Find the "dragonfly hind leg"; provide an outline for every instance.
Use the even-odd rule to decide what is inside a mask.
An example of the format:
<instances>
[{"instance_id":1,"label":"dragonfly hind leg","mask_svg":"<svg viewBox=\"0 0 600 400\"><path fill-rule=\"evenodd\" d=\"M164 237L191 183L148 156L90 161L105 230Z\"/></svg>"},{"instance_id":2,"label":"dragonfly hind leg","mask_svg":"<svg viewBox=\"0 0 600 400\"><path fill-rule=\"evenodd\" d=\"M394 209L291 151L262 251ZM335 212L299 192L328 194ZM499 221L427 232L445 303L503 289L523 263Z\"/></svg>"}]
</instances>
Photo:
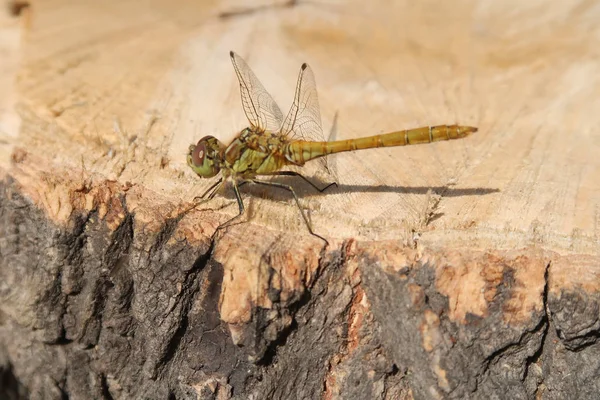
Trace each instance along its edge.
<instances>
[{"instance_id":1,"label":"dragonfly hind leg","mask_svg":"<svg viewBox=\"0 0 600 400\"><path fill-rule=\"evenodd\" d=\"M283 184L272 182L256 180L252 179L251 182L258 184L267 186L271 186L284 189L288 191L292 194L297 205L301 213L303 219L309 231L312 235L318 237L329 245L329 242L323 237L313 231L312 226L300 204L299 200L294 190L291 186ZM297 175L302 177L302 175L298 174ZM287 172L286 170L281 172Z\"/></svg>"},{"instance_id":2,"label":"dragonfly hind leg","mask_svg":"<svg viewBox=\"0 0 600 400\"><path fill-rule=\"evenodd\" d=\"M278 171L273 173L270 175L285 176L295 176L299 177L309 184L318 191L322 193L323 192L330 187L334 185L338 186L337 182L333 182L328 184L323 188L320 188L317 186L307 178L301 174L297 172L293 171Z\"/></svg>"}]
</instances>

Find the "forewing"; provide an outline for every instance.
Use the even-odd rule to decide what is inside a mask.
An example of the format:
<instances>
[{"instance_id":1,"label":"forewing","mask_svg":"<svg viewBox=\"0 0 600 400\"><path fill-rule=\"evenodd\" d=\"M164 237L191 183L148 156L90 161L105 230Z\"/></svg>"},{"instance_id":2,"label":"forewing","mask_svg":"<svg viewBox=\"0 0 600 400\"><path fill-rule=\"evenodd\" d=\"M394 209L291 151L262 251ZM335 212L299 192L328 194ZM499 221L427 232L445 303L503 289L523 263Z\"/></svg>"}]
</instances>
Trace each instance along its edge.
<instances>
[{"instance_id":1,"label":"forewing","mask_svg":"<svg viewBox=\"0 0 600 400\"><path fill-rule=\"evenodd\" d=\"M242 103L244 111L250 123L261 130L268 130L272 132L277 132L281 126L283 119L283 115L280 109L275 102L243 59L231 50L230 55L237 77L239 81Z\"/></svg>"}]
</instances>

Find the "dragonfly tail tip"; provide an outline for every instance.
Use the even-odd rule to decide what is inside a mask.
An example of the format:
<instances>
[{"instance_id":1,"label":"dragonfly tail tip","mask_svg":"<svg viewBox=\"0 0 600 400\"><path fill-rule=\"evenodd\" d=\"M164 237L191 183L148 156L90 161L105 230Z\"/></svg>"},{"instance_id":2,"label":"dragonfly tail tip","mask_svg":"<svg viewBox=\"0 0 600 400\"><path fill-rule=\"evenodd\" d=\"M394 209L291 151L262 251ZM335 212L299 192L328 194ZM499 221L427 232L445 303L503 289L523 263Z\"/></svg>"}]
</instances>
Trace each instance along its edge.
<instances>
[{"instance_id":1,"label":"dragonfly tail tip","mask_svg":"<svg viewBox=\"0 0 600 400\"><path fill-rule=\"evenodd\" d=\"M463 126L461 127L460 128L460 133L459 137L464 137L469 136L469 135L478 131L478 128L476 127L467 126Z\"/></svg>"}]
</instances>

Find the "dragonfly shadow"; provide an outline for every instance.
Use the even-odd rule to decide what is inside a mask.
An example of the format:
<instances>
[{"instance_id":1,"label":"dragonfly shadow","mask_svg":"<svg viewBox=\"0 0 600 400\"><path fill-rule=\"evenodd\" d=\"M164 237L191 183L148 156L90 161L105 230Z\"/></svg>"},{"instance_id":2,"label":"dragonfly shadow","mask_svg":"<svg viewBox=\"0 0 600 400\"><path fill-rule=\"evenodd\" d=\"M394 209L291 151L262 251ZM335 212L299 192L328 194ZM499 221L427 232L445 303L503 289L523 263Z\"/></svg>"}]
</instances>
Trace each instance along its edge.
<instances>
[{"instance_id":1,"label":"dragonfly shadow","mask_svg":"<svg viewBox=\"0 0 600 400\"><path fill-rule=\"evenodd\" d=\"M434 193L446 197L473 196L480 196L500 192L500 189L496 188L477 187L473 188L455 188L451 185L437 186L406 186L339 184L331 186L324 191L320 192L299 178L291 177L279 177L271 181L292 187L300 200L305 197L324 196L333 194L350 193L386 193L409 194L427 194L430 190ZM252 197L266 198L277 201L285 201L290 199L290 193L286 190L279 188L253 184L248 184L243 186L240 190L243 194L248 194ZM233 191L230 187L222 192L222 196L229 199L236 199ZM323 188L328 186L330 182L326 182L313 179L312 182L318 187Z\"/></svg>"},{"instance_id":2,"label":"dragonfly shadow","mask_svg":"<svg viewBox=\"0 0 600 400\"><path fill-rule=\"evenodd\" d=\"M500 192L499 188L486 188L482 187L472 188L454 188L450 185L442 186L397 186L379 185L375 186L367 185L340 185L336 188L332 186L331 193L335 192L340 193L365 192L372 193L386 193L411 194L427 194L430 190L434 193L446 197L456 197L462 196L485 195Z\"/></svg>"},{"instance_id":3,"label":"dragonfly shadow","mask_svg":"<svg viewBox=\"0 0 600 400\"><path fill-rule=\"evenodd\" d=\"M291 8L298 5L298 0L288 0L287 2L272 4L260 5L252 7L244 8L233 10L228 10L220 12L217 16L221 19L225 19L255 14L264 11L281 8L283 9L287 8Z\"/></svg>"}]
</instances>

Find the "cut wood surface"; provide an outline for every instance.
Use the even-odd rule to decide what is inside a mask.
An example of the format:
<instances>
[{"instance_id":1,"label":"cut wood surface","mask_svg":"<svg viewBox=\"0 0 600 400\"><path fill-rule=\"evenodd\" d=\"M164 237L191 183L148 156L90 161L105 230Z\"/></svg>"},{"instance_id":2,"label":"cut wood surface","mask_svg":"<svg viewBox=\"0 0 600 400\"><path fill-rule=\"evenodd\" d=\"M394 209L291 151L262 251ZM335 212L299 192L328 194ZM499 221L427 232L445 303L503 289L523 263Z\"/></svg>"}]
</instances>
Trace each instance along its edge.
<instances>
[{"instance_id":1,"label":"cut wood surface","mask_svg":"<svg viewBox=\"0 0 600 400\"><path fill-rule=\"evenodd\" d=\"M74 394L75 375L53 376L19 355L24 342L0 341L0 362L31 392L67 391L76 399L96 394L117 398L198 392L221 396L361 398L443 398L484 397L495 392L515 398L558 398L576 389L581 399L600 390L598 369L575 354L598 354L600 287L600 50L599 9L594 1L545 2L303 2L247 4L243 2L130 1L31 2L23 16L0 16L0 161L3 220L0 325L6 335L27 337L51 358L46 343L81 344L104 349L99 363L86 366L100 378ZM307 61L315 72L325 134L346 139L429 125L456 124L477 126L480 131L464 139L417 146L367 150L331 156L339 186L318 194L302 181L282 179L296 188L315 229L329 244L309 234L291 197L270 188L243 188L246 213L239 224L216 230L239 211L231 188L194 211L183 213L214 181L198 178L186 164L187 146L210 134L227 143L248 124L242 109L238 83L228 55L231 49L244 58L285 113L291 104L300 65ZM127 379L112 366L106 332L111 306L112 290L132 292L122 314L138 322L143 374L127 363ZM301 382L281 386L290 367L315 373ZM220 332L209 347L190 327ZM204 366L220 356L207 354L211 345L228 361L209 371ZM205 362L182 367L198 345ZM51 257L43 277L32 267ZM66 350L66 361L84 357L79 350ZM185 380L185 389L173 387L176 376ZM46 255L70 241L78 245ZM579 371L571 378L562 375L566 367ZM324 345L323 331L338 335ZM24 240L25 231L45 243ZM314 345L314 358L301 356ZM254 372L242 379L239 368Z\"/></svg>"},{"instance_id":2,"label":"cut wood surface","mask_svg":"<svg viewBox=\"0 0 600 400\"><path fill-rule=\"evenodd\" d=\"M328 238L396 239L412 229L422 232L421 241L434 245L514 248L533 243L560 252L596 254L600 234L597 147L599 138L594 134L597 80L593 60L597 38L589 34L585 9L574 8L572 18L549 29L539 29L537 13L555 18L571 9L525 10L513 15L498 6L439 5L434 6L388 5L360 11L350 5L309 3L287 8L268 7L246 15L219 20L219 12L245 5L165 6L158 1L145 8L129 2L94 7L93 3L59 7L47 2L35 6L32 29L25 34L18 77L19 102L24 122L17 145L60 166L84 167L85 173L133 183L159 194L172 203L188 202L210 184L194 175L184 163L188 145L210 133L227 142L248 124L243 114L237 81L227 54L232 48L244 57L284 110L290 105L300 64L307 60L316 74L325 132L331 127L334 114L338 112L337 138L351 138L420 126L457 123L479 127L479 132L466 140L400 148L370 150L331 156L337 167L340 187L320 196L299 185L316 230ZM307 235L295 207L290 202L256 198L251 198L250 222L274 230L294 230L298 236ZM238 207L230 199L219 215L234 216ZM441 197L436 205L428 204L427 190ZM49 215L63 223L59 210ZM580 12L581 24L572 23Z\"/></svg>"}]
</instances>

